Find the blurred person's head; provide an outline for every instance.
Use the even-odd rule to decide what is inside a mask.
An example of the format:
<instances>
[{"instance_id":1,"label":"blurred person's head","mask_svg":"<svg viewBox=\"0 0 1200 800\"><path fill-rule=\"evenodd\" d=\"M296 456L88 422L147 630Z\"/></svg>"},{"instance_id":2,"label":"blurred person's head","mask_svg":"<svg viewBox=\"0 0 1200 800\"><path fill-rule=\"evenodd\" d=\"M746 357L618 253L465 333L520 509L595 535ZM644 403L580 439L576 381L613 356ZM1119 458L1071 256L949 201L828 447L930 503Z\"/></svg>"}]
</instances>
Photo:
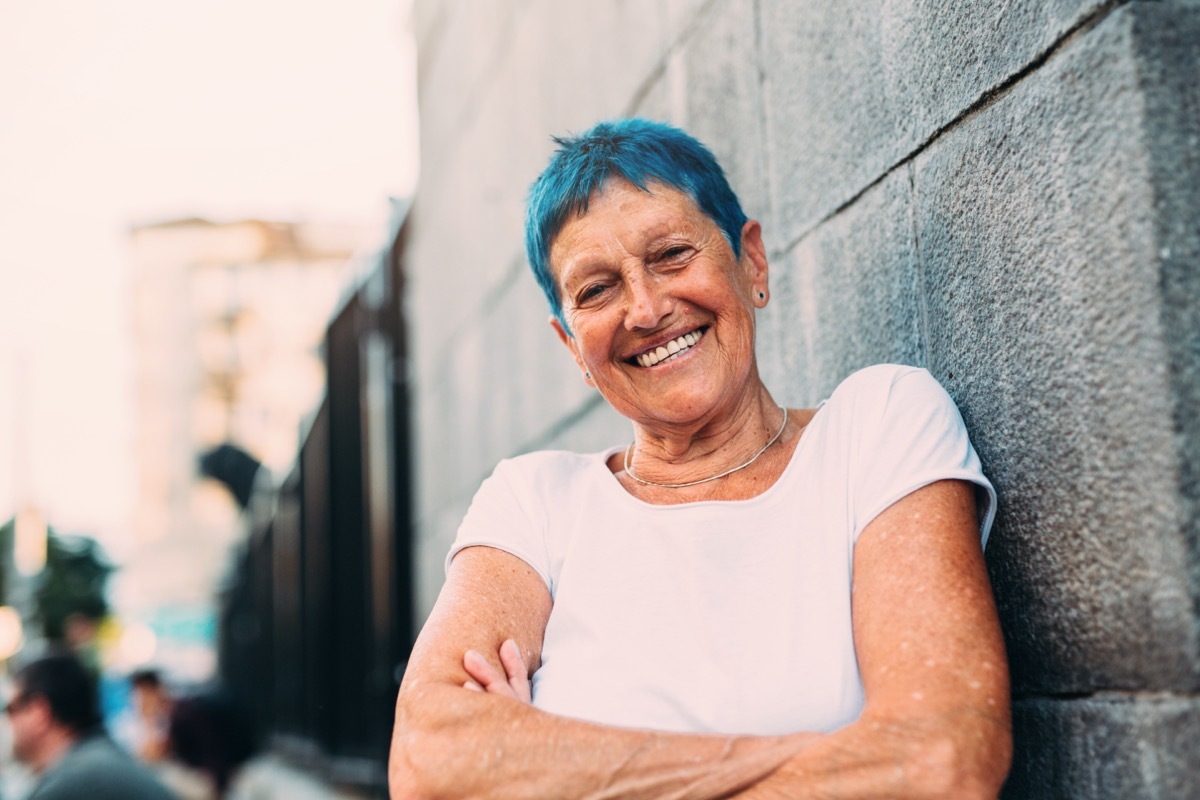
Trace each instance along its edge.
<instances>
[{"instance_id":1,"label":"blurred person's head","mask_svg":"<svg viewBox=\"0 0 1200 800\"><path fill-rule=\"evenodd\" d=\"M530 190L526 210L525 231L527 256L534 274L555 315L569 334L569 327L563 314L561 293L550 264L550 251L555 238L568 220L588 213L589 202L613 180L625 180L649 194L655 185L683 192L719 229L736 256L740 258L742 227L748 220L717 159L702 143L676 127L638 117L601 122L578 136L554 137L559 148Z\"/></svg>"},{"instance_id":2,"label":"blurred person's head","mask_svg":"<svg viewBox=\"0 0 1200 800\"><path fill-rule=\"evenodd\" d=\"M169 697L159 672L154 669L148 668L135 671L129 677L135 709L142 717L153 717L165 713L169 704Z\"/></svg>"},{"instance_id":3,"label":"blurred person's head","mask_svg":"<svg viewBox=\"0 0 1200 800\"><path fill-rule=\"evenodd\" d=\"M57 761L78 739L102 725L95 678L74 655L67 653L54 653L27 664L15 675L13 693L6 706L13 733L13 755L36 772L41 772Z\"/></svg>"},{"instance_id":4,"label":"blurred person's head","mask_svg":"<svg viewBox=\"0 0 1200 800\"><path fill-rule=\"evenodd\" d=\"M207 694L180 699L173 704L170 715L168 742L170 752L179 762L205 773L211 782L218 796L223 796L238 768L254 753L254 737L249 720L243 709L232 698L219 694Z\"/></svg>"},{"instance_id":5,"label":"blurred person's head","mask_svg":"<svg viewBox=\"0 0 1200 800\"><path fill-rule=\"evenodd\" d=\"M161 676L158 670L151 668L143 668L135 671L131 673L129 679L130 683L134 689L157 690L162 688L162 681Z\"/></svg>"}]
</instances>

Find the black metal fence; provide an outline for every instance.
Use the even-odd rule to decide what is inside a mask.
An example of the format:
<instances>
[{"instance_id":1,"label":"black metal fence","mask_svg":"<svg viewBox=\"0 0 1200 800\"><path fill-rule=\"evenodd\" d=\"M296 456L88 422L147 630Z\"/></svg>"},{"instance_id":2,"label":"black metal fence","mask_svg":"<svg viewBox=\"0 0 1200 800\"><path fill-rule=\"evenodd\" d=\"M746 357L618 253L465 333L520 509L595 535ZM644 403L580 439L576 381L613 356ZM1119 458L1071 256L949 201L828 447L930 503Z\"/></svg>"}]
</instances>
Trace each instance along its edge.
<instances>
[{"instance_id":1,"label":"black metal fence","mask_svg":"<svg viewBox=\"0 0 1200 800\"><path fill-rule=\"evenodd\" d=\"M386 795L386 758L396 691L414 636L408 403L405 332L402 311L402 229L390 251L348 297L328 327L324 348L328 382L326 397L303 437L297 464L272 499L256 498L259 510L221 602L219 661L222 682L249 707L260 731L273 748L334 780Z\"/></svg>"}]
</instances>

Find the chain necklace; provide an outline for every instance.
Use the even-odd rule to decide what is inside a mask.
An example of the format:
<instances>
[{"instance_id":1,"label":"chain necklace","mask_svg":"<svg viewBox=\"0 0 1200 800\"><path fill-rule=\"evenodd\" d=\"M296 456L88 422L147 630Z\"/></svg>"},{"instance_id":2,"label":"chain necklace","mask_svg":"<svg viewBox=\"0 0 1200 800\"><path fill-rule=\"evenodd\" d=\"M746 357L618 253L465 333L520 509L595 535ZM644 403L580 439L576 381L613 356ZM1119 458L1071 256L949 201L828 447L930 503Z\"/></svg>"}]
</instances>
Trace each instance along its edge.
<instances>
[{"instance_id":1,"label":"chain necklace","mask_svg":"<svg viewBox=\"0 0 1200 800\"><path fill-rule=\"evenodd\" d=\"M788 410L785 406L783 410L783 420L779 429L762 448L749 459L741 464L718 474L703 479L677 484L660 483L644 479L634 473L631 466L631 455L636 442L632 443L626 450L624 456L624 470L629 477L638 483L649 486L672 489L689 487L719 479L750 466L779 439L785 429L788 418Z\"/></svg>"}]
</instances>

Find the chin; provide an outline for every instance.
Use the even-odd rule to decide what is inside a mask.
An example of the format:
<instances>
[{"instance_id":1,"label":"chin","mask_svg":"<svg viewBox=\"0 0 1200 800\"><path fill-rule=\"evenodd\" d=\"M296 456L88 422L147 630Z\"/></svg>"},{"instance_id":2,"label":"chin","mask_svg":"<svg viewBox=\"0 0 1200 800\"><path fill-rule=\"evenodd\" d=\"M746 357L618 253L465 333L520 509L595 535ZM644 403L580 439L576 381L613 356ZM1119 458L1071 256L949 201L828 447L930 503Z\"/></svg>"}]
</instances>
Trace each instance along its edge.
<instances>
[{"instance_id":1,"label":"chin","mask_svg":"<svg viewBox=\"0 0 1200 800\"><path fill-rule=\"evenodd\" d=\"M715 409L717 404L712 399L692 396L683 396L673 393L651 406L643 406L633 410L637 413L629 416L636 421L651 424L686 424L694 422L707 416Z\"/></svg>"}]
</instances>

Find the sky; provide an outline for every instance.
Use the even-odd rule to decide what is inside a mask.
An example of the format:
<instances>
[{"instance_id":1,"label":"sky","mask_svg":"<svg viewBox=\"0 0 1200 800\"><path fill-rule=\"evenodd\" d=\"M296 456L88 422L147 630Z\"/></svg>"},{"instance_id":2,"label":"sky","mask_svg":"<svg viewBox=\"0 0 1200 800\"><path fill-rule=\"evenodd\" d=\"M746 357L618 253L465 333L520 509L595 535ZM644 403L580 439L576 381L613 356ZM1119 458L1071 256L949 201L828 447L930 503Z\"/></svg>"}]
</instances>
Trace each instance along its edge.
<instances>
[{"instance_id":1,"label":"sky","mask_svg":"<svg viewBox=\"0 0 1200 800\"><path fill-rule=\"evenodd\" d=\"M409 0L346 0L317 3L306 0L0 0L0 521L8 519L19 504L32 502L45 509L51 525L63 532L89 534L119 551L129 535L134 498L133 360L128 231L134 225L176 217L314 219L383 224L388 212L387 197L410 195L416 176L415 54L408 17Z\"/></svg>"}]
</instances>

